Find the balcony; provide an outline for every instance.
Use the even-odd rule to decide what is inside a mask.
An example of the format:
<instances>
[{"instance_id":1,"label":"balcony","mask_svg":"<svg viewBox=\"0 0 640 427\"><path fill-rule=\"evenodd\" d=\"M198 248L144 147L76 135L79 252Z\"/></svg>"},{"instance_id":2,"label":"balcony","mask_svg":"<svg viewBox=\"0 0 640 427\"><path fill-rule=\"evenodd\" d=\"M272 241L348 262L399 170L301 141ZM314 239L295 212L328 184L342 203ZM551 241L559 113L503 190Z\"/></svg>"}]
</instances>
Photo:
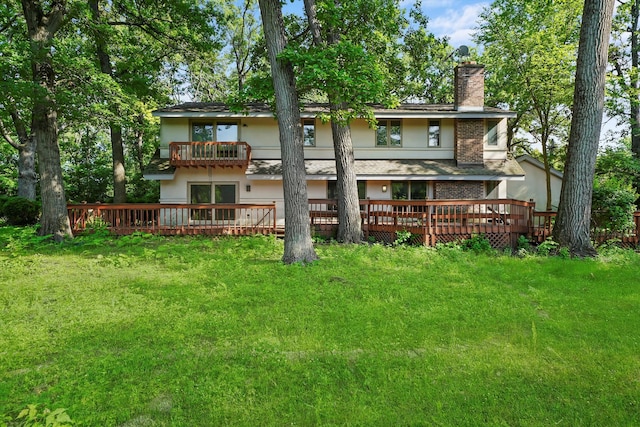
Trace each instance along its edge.
<instances>
[{"instance_id":1,"label":"balcony","mask_svg":"<svg viewBox=\"0 0 640 427\"><path fill-rule=\"evenodd\" d=\"M208 142L171 142L169 146L170 152L170 165L178 167L234 167L247 168L251 159L251 146L245 142Z\"/></svg>"}]
</instances>

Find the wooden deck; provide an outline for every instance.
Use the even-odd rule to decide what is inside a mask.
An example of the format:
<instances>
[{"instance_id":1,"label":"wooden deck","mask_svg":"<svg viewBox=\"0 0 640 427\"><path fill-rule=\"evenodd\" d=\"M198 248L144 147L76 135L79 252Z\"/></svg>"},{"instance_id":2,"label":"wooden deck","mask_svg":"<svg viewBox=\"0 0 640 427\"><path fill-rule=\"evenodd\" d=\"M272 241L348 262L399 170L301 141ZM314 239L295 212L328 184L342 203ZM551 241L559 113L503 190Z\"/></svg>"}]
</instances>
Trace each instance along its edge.
<instances>
[{"instance_id":1,"label":"wooden deck","mask_svg":"<svg viewBox=\"0 0 640 427\"><path fill-rule=\"evenodd\" d=\"M480 200L426 200L422 201L370 200L360 200L361 221L365 239L392 243L396 240L398 232L410 232L412 243L432 246L468 238L481 234L487 237L495 248L515 247L520 236L525 236L534 242L541 243L551 235L555 212L536 212L534 203L508 199ZM282 223L277 220L276 205L222 204L76 204L67 206L73 232L80 233L92 228L105 228L115 234L121 235L142 232L165 235L234 235L281 234L285 231ZM329 237L336 236L338 225L336 200L324 199L310 199L309 203L311 228L314 235ZM640 232L640 211L635 216L635 229L623 235L600 231L594 234L594 240L600 242L616 239L625 246L638 247Z\"/></svg>"}]
</instances>

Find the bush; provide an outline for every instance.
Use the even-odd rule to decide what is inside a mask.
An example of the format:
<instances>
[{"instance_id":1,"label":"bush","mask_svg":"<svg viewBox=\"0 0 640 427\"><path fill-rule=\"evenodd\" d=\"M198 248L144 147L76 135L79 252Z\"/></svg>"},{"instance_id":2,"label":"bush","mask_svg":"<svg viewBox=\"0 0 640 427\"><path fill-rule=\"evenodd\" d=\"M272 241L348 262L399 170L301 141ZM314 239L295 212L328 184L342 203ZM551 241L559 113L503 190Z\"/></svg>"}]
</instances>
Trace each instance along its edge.
<instances>
[{"instance_id":1,"label":"bush","mask_svg":"<svg viewBox=\"0 0 640 427\"><path fill-rule=\"evenodd\" d=\"M468 239L463 241L461 246L463 250L468 251L472 251L477 254L482 253L489 253L493 252L490 242L484 235L475 235Z\"/></svg>"},{"instance_id":2,"label":"bush","mask_svg":"<svg viewBox=\"0 0 640 427\"><path fill-rule=\"evenodd\" d=\"M9 196L5 195L0 195L0 217L4 217L5 216L4 211L4 205L10 198Z\"/></svg>"},{"instance_id":3,"label":"bush","mask_svg":"<svg viewBox=\"0 0 640 427\"><path fill-rule=\"evenodd\" d=\"M592 219L593 225L596 230L606 230L614 232L625 232L634 227L633 217L636 207L634 203L638 196L631 187L614 180L596 180L594 184L592 202Z\"/></svg>"},{"instance_id":4,"label":"bush","mask_svg":"<svg viewBox=\"0 0 640 427\"><path fill-rule=\"evenodd\" d=\"M40 215L40 207L39 203L22 197L12 197L5 201L2 207L2 211L9 225L23 226L36 224Z\"/></svg>"}]
</instances>

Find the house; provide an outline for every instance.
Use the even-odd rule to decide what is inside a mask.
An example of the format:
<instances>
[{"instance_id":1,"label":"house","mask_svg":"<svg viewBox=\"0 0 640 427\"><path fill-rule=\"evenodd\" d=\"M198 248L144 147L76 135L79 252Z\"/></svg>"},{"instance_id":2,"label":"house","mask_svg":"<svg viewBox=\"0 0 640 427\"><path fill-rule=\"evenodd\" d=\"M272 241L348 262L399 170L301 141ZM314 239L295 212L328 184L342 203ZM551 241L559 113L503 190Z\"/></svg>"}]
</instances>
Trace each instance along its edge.
<instances>
[{"instance_id":1,"label":"house","mask_svg":"<svg viewBox=\"0 0 640 427\"><path fill-rule=\"evenodd\" d=\"M520 165L526 174L526 180L522 181L509 181L507 187L507 197L522 200L533 200L536 204L536 210L541 211L546 210L547 203L546 178L544 163L536 159L529 155L525 154L517 157L516 160ZM551 193L551 207L554 212L558 207L563 177L563 173L551 167L550 173Z\"/></svg>"},{"instance_id":2,"label":"house","mask_svg":"<svg viewBox=\"0 0 640 427\"><path fill-rule=\"evenodd\" d=\"M515 117L515 112L484 106L484 66L466 61L455 68L455 102L451 104L404 104L395 109L375 108L378 129L371 128L365 120L354 120L351 129L360 199L384 200L467 199L488 199L507 198L509 193L508 182L525 180L525 171L507 151L507 119ZM153 114L161 119L160 147L144 174L146 179L160 181L160 204L227 204L248 204L275 203L279 222L284 220L281 155L277 121L267 105L249 105L245 113L238 113L219 103L187 103L156 110ZM336 175L330 123L323 123L317 116L327 110L325 105L313 104L305 106L301 114L304 133L304 148L309 198L330 199L336 196Z\"/></svg>"}]
</instances>

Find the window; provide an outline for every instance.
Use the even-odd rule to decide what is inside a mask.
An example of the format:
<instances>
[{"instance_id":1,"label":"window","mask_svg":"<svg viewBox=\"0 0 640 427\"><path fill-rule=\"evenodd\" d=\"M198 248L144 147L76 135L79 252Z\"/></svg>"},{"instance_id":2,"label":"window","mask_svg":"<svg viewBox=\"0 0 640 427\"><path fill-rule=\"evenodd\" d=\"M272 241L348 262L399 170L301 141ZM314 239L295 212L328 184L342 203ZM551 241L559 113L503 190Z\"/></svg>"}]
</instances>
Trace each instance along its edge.
<instances>
[{"instance_id":1,"label":"window","mask_svg":"<svg viewBox=\"0 0 640 427\"><path fill-rule=\"evenodd\" d=\"M192 123L192 129L191 140L195 142L217 141L224 142L236 142L239 140L238 123L231 121L219 121L215 122L200 122Z\"/></svg>"},{"instance_id":2,"label":"window","mask_svg":"<svg viewBox=\"0 0 640 427\"><path fill-rule=\"evenodd\" d=\"M338 196L337 191L337 181L327 181L327 199L337 199ZM366 199L366 181L357 181L358 193L358 198L361 200Z\"/></svg>"},{"instance_id":3,"label":"window","mask_svg":"<svg viewBox=\"0 0 640 427\"><path fill-rule=\"evenodd\" d=\"M193 184L190 186L191 202L193 204L210 204L212 200L211 197L211 184ZM190 216L192 220L212 220L212 213L210 209L191 209Z\"/></svg>"},{"instance_id":4,"label":"window","mask_svg":"<svg viewBox=\"0 0 640 427\"><path fill-rule=\"evenodd\" d=\"M498 145L498 123L500 123L496 120L487 120L487 125L486 123L487 131L487 144L490 145L494 146Z\"/></svg>"},{"instance_id":5,"label":"window","mask_svg":"<svg viewBox=\"0 0 640 427\"><path fill-rule=\"evenodd\" d=\"M395 181L391 183L392 199L397 200L425 200L427 197L427 181Z\"/></svg>"},{"instance_id":6,"label":"window","mask_svg":"<svg viewBox=\"0 0 640 427\"><path fill-rule=\"evenodd\" d=\"M236 184L190 184L190 199L192 204L211 204L213 199L217 204L232 204L236 203ZM213 210L209 208L191 209L191 220L212 220L212 212L215 211L215 220L231 220L235 219L235 209L217 209Z\"/></svg>"},{"instance_id":7,"label":"window","mask_svg":"<svg viewBox=\"0 0 640 427\"><path fill-rule=\"evenodd\" d=\"M428 147L440 147L440 120L429 120L429 124Z\"/></svg>"},{"instance_id":8,"label":"window","mask_svg":"<svg viewBox=\"0 0 640 427\"><path fill-rule=\"evenodd\" d=\"M401 120L379 120L377 124L376 135L376 146L383 147L399 147L402 145L401 128Z\"/></svg>"},{"instance_id":9,"label":"window","mask_svg":"<svg viewBox=\"0 0 640 427\"><path fill-rule=\"evenodd\" d=\"M305 119L302 121L303 127L303 136L304 146L316 146L315 137L315 119Z\"/></svg>"}]
</instances>

